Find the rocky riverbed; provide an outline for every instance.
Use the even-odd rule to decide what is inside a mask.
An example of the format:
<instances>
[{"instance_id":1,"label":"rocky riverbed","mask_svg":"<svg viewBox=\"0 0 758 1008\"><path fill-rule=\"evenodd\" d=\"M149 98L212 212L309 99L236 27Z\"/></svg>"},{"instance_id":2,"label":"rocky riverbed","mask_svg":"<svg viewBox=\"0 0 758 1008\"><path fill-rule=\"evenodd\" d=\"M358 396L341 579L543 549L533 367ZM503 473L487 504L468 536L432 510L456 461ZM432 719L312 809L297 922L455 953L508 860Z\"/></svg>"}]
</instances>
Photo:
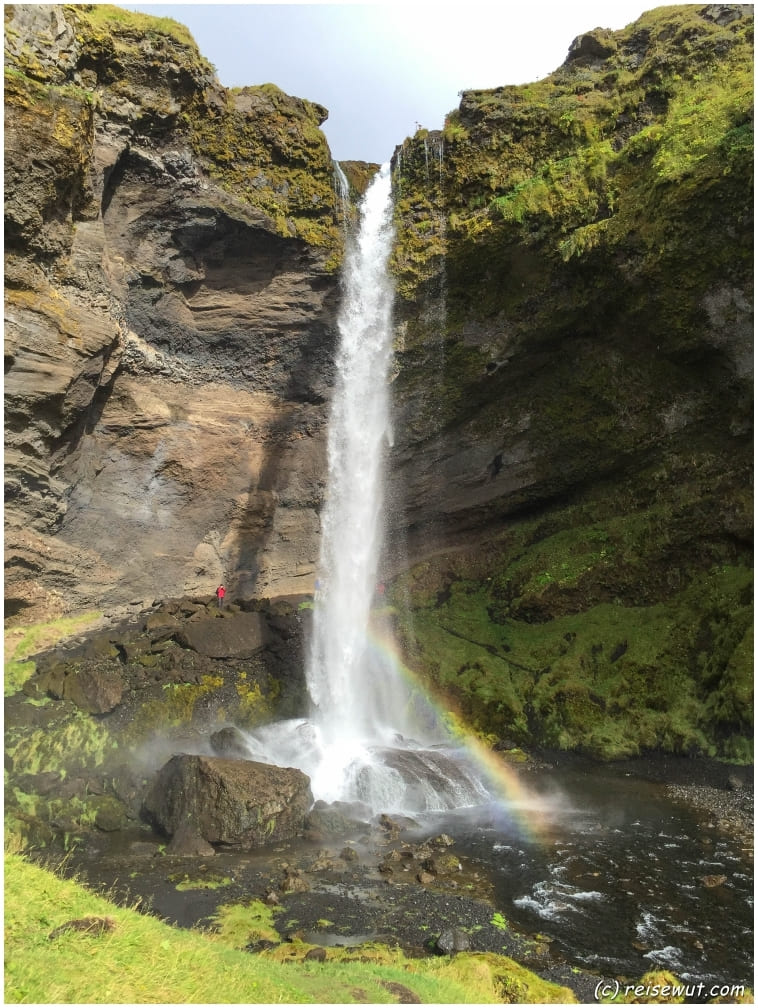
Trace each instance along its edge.
<instances>
[{"instance_id":1,"label":"rocky riverbed","mask_svg":"<svg viewBox=\"0 0 758 1008\"><path fill-rule=\"evenodd\" d=\"M747 832L753 793L751 768L729 768L707 761L652 758L603 767L586 760L543 753L520 769L527 783L579 779L607 794L609 781L617 780L619 809L637 794L640 802L629 809L626 822L608 815L613 799L594 816L588 808L578 809L583 824L578 830L559 823L540 845L490 813L455 813L444 823L452 832L434 831L443 821L365 814L365 809L316 803L302 837L243 852L218 848L213 855L177 857L167 852L166 840L141 826L121 833L93 833L67 857L67 867L120 902L141 907L181 927L218 928L228 906L256 907L260 927L251 926L248 949L253 955L279 942L291 943L294 954L317 958L321 949L337 946L356 949L368 942L400 947L411 956L434 956L466 949L508 955L546 979L569 986L581 1001L591 1001L598 976L621 976L631 983L652 968L672 968L658 957L671 951L632 923L660 919L659 907L690 887L702 912L682 937L683 920L692 916L687 901L672 909L670 926L685 958L678 973L745 981L745 935L752 915L744 912L745 876L752 868L752 838ZM528 892L532 879L551 880L546 865L551 863L558 879L532 927L507 890ZM687 864L682 888L676 880L654 897L656 865L670 847L674 875L679 860ZM597 964L593 966L581 945L582 928L597 945ZM621 909L630 915L625 938L615 898L625 888ZM607 926L619 927L609 955ZM736 948L713 951L717 936ZM640 822L649 804L649 828L640 833ZM571 930L576 929L577 947L571 947Z\"/></svg>"},{"instance_id":2,"label":"rocky riverbed","mask_svg":"<svg viewBox=\"0 0 758 1008\"><path fill-rule=\"evenodd\" d=\"M151 828L144 815L144 797L159 768L177 752L213 751L213 740L229 735L228 722L249 725L302 714L306 685L292 670L303 667L303 642L310 616L307 599L235 604L220 612L212 597L170 600L36 656L35 670L6 702L6 820L38 858L56 867L62 860L92 886L184 927L215 928L226 906L254 904L270 917L270 928L250 934L250 952L284 941L313 956L326 946L382 942L419 956L445 954L459 946L504 954L589 999L598 975L623 975L633 981L654 966L697 975L708 971L730 982L748 977L751 944L753 769L709 760L659 755L607 764L560 752L496 753L535 801L523 809L508 797L488 810L459 810L446 821L375 816L369 810L314 806L298 836L248 850L215 844L179 857L170 838ZM540 814L548 823L539 838L533 827Z\"/></svg>"}]
</instances>

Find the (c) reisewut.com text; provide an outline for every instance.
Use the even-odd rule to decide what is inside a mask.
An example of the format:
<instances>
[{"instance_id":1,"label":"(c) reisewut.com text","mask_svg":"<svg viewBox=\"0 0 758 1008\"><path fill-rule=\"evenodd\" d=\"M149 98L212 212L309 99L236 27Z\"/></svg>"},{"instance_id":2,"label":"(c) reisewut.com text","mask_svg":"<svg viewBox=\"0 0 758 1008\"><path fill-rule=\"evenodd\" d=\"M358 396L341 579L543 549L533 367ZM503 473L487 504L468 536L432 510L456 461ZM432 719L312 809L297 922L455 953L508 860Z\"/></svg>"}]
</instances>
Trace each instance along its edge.
<instances>
[{"instance_id":1,"label":"(c) reisewut.com text","mask_svg":"<svg viewBox=\"0 0 758 1008\"><path fill-rule=\"evenodd\" d=\"M707 998L711 999L717 997L734 999L744 996L746 988L744 984L707 984L702 982L686 984L621 984L617 979L599 981L596 985L594 993L597 1001L616 998L620 995L652 999L662 997Z\"/></svg>"}]
</instances>

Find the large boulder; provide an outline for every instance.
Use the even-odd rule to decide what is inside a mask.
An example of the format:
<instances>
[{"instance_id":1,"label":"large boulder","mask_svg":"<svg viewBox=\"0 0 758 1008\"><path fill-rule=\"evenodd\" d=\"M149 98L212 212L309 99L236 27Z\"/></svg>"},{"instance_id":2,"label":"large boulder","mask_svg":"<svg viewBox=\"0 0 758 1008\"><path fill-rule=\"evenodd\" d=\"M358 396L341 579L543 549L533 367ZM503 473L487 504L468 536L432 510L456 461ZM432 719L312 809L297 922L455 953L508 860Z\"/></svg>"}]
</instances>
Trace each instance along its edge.
<instances>
[{"instance_id":1,"label":"large boulder","mask_svg":"<svg viewBox=\"0 0 758 1008\"><path fill-rule=\"evenodd\" d=\"M185 623L177 633L177 638L182 646L189 648L204 656L212 658L233 658L242 659L249 658L265 647L269 638L265 617L259 612L236 613L228 618L213 618Z\"/></svg>"},{"instance_id":2,"label":"large boulder","mask_svg":"<svg viewBox=\"0 0 758 1008\"><path fill-rule=\"evenodd\" d=\"M244 760L182 754L173 756L160 770L145 800L144 811L153 824L169 836L190 831L210 844L248 849L294 837L303 830L305 818L313 802L309 778L299 770Z\"/></svg>"}]
</instances>

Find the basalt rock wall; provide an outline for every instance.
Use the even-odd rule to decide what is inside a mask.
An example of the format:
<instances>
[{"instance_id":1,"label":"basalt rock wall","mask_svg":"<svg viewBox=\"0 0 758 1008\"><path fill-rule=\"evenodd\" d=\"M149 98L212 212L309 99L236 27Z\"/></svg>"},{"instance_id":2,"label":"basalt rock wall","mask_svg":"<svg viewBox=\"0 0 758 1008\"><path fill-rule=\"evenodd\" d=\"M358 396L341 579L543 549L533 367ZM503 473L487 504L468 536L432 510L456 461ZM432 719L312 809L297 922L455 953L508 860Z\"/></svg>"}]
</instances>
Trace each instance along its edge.
<instances>
[{"instance_id":1,"label":"basalt rock wall","mask_svg":"<svg viewBox=\"0 0 758 1008\"><path fill-rule=\"evenodd\" d=\"M242 596L284 595L308 589L316 555L324 466L324 416L331 380L337 275L342 239L330 154L320 126L328 112L318 104L285 95L272 85L226 91L181 25L100 5L18 5L5 8L5 205L6 613L31 621L87 607L118 609L151 599L212 590L221 579Z\"/></svg>"},{"instance_id":2,"label":"basalt rock wall","mask_svg":"<svg viewBox=\"0 0 758 1008\"><path fill-rule=\"evenodd\" d=\"M420 131L397 148L393 161L397 240L392 265L397 280L394 442L390 455L387 578L407 661L479 730L493 739L624 756L652 749L749 759L752 734L752 577L753 19L750 5L674 5L650 11L623 31L590 30L572 42L565 63L542 82L466 93L439 132ZM320 106L268 85L225 91L181 25L100 5L6 7L6 593L9 618L22 623L89 607L117 611L155 599L210 593L222 578L237 599L297 594L311 590L325 480L325 418L331 387L343 228ZM364 186L373 166L345 165L353 196Z\"/></svg>"},{"instance_id":3,"label":"basalt rock wall","mask_svg":"<svg viewBox=\"0 0 758 1008\"><path fill-rule=\"evenodd\" d=\"M564 64L542 82L466 93L439 132L419 132L394 152L399 326L391 530L399 569L413 568L396 588L413 615L405 623L407 652L482 730L496 736L607 755L628 755L650 748L750 757L752 735L753 17L748 5L678 5L650 11L623 31L591 30L573 41Z\"/></svg>"}]
</instances>

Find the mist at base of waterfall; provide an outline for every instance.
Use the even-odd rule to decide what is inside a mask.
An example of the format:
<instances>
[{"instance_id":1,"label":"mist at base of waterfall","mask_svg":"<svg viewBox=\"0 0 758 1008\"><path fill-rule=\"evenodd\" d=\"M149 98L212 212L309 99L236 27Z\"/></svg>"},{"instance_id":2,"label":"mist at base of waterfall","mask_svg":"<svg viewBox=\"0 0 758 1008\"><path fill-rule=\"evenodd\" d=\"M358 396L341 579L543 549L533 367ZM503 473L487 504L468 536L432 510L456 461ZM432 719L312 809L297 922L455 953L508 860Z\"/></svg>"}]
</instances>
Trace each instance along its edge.
<instances>
[{"instance_id":1,"label":"mist at base of waterfall","mask_svg":"<svg viewBox=\"0 0 758 1008\"><path fill-rule=\"evenodd\" d=\"M281 766L297 767L309 776L314 799L329 803L337 801L361 802L374 813L387 812L408 814L443 811L480 805L493 800L466 751L445 743L427 745L395 735L382 741L375 737L362 739L348 735L342 740L326 740L317 721L301 718L271 724L250 732L241 732L249 751L249 759Z\"/></svg>"}]
</instances>

